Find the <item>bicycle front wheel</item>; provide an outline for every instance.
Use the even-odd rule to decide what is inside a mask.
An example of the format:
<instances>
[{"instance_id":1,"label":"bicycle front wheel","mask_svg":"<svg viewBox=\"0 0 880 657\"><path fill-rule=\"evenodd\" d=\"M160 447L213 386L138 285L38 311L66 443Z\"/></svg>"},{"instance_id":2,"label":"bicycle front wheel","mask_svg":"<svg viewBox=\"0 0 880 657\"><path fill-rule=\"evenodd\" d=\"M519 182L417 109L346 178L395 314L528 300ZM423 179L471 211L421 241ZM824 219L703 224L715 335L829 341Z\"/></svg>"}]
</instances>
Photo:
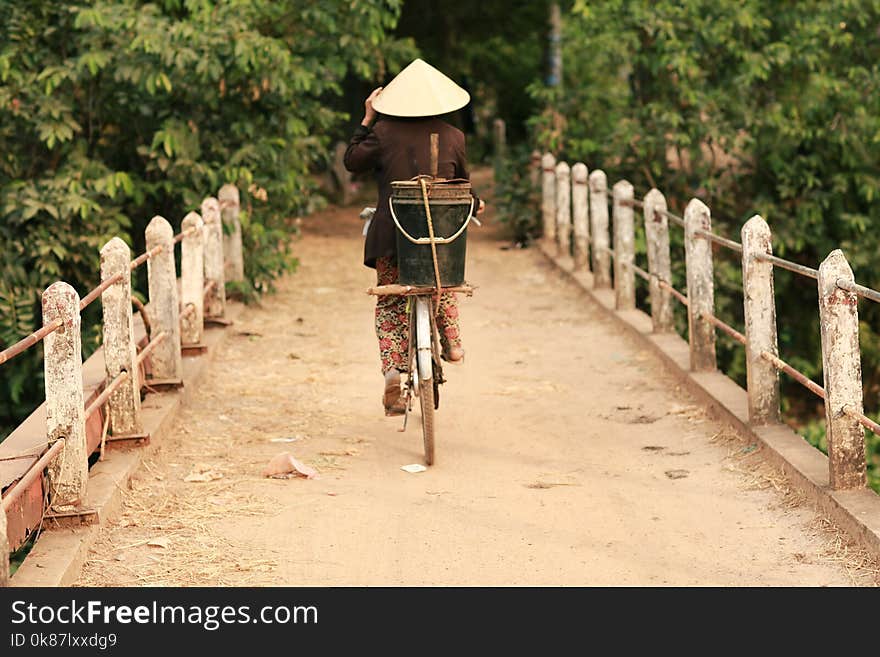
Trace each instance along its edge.
<instances>
[{"instance_id":1,"label":"bicycle front wheel","mask_svg":"<svg viewBox=\"0 0 880 657\"><path fill-rule=\"evenodd\" d=\"M430 298L420 296L415 298L415 318L416 360L419 396L425 455L425 461L427 465L432 465L434 460L435 426L434 418L435 412L435 394L434 381L437 376L433 362L432 343L433 337L431 316L432 308Z\"/></svg>"},{"instance_id":2,"label":"bicycle front wheel","mask_svg":"<svg viewBox=\"0 0 880 657\"><path fill-rule=\"evenodd\" d=\"M435 443L434 438L435 433L434 422L435 416L434 385L433 378L423 379L419 377L419 399L421 411L421 421L423 434L425 457L425 461L427 465L432 465L434 461L434 447Z\"/></svg>"}]
</instances>

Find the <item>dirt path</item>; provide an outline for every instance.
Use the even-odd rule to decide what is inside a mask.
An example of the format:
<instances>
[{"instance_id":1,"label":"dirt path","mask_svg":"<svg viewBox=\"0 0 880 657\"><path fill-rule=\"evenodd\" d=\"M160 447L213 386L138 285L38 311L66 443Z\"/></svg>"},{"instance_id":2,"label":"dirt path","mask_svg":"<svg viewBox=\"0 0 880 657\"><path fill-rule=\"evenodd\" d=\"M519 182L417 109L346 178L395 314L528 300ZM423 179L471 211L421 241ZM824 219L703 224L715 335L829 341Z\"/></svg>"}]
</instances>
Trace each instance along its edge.
<instances>
[{"instance_id":1,"label":"dirt path","mask_svg":"<svg viewBox=\"0 0 880 657\"><path fill-rule=\"evenodd\" d=\"M372 300L362 292L374 279L360 264L362 244L357 209L330 210L306 221L298 249L301 271L280 283L279 293L244 317L211 368L216 384L181 413L174 436L158 450L134 485L119 521L104 530L79 583L85 585L425 585L846 585L871 581L811 511L796 505L773 474L754 467L761 455L706 418L651 355L620 335L575 288L558 277L534 250L502 250L490 226L475 235L469 250L469 278L481 288L461 304L467 363L448 369L438 418L438 463L426 473L407 474L399 466L422 462L417 417L405 434L398 418L383 418L377 349L372 330ZM260 471L273 455L288 450L321 472L319 480L267 480ZM206 484L183 481L197 463L224 475Z\"/></svg>"}]
</instances>

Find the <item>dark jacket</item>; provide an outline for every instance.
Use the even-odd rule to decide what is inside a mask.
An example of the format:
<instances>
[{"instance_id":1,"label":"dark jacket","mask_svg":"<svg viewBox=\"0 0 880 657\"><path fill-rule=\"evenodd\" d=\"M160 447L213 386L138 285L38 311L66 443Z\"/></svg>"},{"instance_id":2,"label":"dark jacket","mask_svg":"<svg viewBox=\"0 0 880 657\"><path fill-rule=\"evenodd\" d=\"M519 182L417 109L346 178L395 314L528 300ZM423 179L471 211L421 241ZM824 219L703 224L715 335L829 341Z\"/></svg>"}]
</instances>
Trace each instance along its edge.
<instances>
[{"instance_id":1,"label":"dark jacket","mask_svg":"<svg viewBox=\"0 0 880 657\"><path fill-rule=\"evenodd\" d=\"M364 265L374 268L377 257L396 257L396 242L395 227L390 215L389 202L392 181L408 180L418 175L430 173L430 133L439 133L438 177L469 179L466 160L465 137L461 131L436 117L405 119L382 116L372 128L357 126L344 157L345 168L354 173L375 172L378 189L377 210L368 230L365 243ZM480 200L475 196L475 213Z\"/></svg>"}]
</instances>

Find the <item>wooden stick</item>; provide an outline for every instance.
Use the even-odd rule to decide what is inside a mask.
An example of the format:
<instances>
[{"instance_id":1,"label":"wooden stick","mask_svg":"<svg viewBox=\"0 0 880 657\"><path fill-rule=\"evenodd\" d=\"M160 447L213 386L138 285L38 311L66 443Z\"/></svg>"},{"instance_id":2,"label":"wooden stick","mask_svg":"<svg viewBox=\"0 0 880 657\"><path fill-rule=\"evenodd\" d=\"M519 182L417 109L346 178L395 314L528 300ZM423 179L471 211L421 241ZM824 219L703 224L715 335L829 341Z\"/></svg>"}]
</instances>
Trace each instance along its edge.
<instances>
[{"instance_id":1,"label":"wooden stick","mask_svg":"<svg viewBox=\"0 0 880 657\"><path fill-rule=\"evenodd\" d=\"M426 215L427 224L429 232L430 242L436 286L436 300L439 305L439 296L442 285L439 270L435 236L425 180L424 178L420 178L420 182ZM434 144L432 138L432 149Z\"/></svg>"},{"instance_id":2,"label":"wooden stick","mask_svg":"<svg viewBox=\"0 0 880 657\"><path fill-rule=\"evenodd\" d=\"M434 178L438 177L439 169L439 133L431 133L430 138L430 173Z\"/></svg>"},{"instance_id":3,"label":"wooden stick","mask_svg":"<svg viewBox=\"0 0 880 657\"><path fill-rule=\"evenodd\" d=\"M371 287L365 292L369 295L379 296L388 295L429 295L435 293L435 288L431 287L416 287L408 285L393 284L380 286ZM442 292L462 293L471 296L476 288L469 285L460 285L462 286L446 287L442 288Z\"/></svg>"}]
</instances>

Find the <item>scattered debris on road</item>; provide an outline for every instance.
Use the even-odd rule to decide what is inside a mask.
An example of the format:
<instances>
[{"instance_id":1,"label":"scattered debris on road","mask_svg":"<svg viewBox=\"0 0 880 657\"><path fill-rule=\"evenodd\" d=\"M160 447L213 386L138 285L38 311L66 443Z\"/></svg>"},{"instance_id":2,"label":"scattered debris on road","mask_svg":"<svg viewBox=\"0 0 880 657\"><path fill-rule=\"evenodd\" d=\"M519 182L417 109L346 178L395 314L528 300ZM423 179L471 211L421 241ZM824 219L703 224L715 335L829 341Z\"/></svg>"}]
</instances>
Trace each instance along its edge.
<instances>
[{"instance_id":1,"label":"scattered debris on road","mask_svg":"<svg viewBox=\"0 0 880 657\"><path fill-rule=\"evenodd\" d=\"M303 439L303 436L299 434L291 437L281 437L273 438L269 439L269 442L276 443L291 443L299 441Z\"/></svg>"},{"instance_id":2,"label":"scattered debris on road","mask_svg":"<svg viewBox=\"0 0 880 657\"><path fill-rule=\"evenodd\" d=\"M355 448L347 448L349 449L337 450L328 450L320 451L319 454L325 456L355 456L359 454L359 450Z\"/></svg>"},{"instance_id":3,"label":"scattered debris on road","mask_svg":"<svg viewBox=\"0 0 880 657\"><path fill-rule=\"evenodd\" d=\"M685 478L689 476L689 470L677 469L675 470L669 470L665 472L666 476L671 479L680 479Z\"/></svg>"},{"instance_id":4,"label":"scattered debris on road","mask_svg":"<svg viewBox=\"0 0 880 657\"><path fill-rule=\"evenodd\" d=\"M705 411L699 407L694 405L688 405L674 404L669 407L666 415L683 417L690 420L704 419L706 415Z\"/></svg>"},{"instance_id":5,"label":"scattered debris on road","mask_svg":"<svg viewBox=\"0 0 880 657\"><path fill-rule=\"evenodd\" d=\"M537 481L524 485L528 488L533 489L549 489L554 487L565 486L578 486L581 484L562 482L551 482Z\"/></svg>"},{"instance_id":6,"label":"scattered debris on road","mask_svg":"<svg viewBox=\"0 0 880 657\"><path fill-rule=\"evenodd\" d=\"M198 483L214 481L223 478L224 474L218 471L212 466L208 464L195 464L189 474L184 477L184 481L192 483Z\"/></svg>"},{"instance_id":7,"label":"scattered debris on road","mask_svg":"<svg viewBox=\"0 0 880 657\"><path fill-rule=\"evenodd\" d=\"M265 477L283 479L297 477L302 477L308 479L314 479L318 477L318 471L314 468L299 461L291 454L286 452L277 455L270 460L263 473Z\"/></svg>"},{"instance_id":8,"label":"scattered debris on road","mask_svg":"<svg viewBox=\"0 0 880 657\"><path fill-rule=\"evenodd\" d=\"M409 473L418 473L426 471L428 469L424 465L418 464L411 464L407 465L401 466L401 470L403 470Z\"/></svg>"}]
</instances>

